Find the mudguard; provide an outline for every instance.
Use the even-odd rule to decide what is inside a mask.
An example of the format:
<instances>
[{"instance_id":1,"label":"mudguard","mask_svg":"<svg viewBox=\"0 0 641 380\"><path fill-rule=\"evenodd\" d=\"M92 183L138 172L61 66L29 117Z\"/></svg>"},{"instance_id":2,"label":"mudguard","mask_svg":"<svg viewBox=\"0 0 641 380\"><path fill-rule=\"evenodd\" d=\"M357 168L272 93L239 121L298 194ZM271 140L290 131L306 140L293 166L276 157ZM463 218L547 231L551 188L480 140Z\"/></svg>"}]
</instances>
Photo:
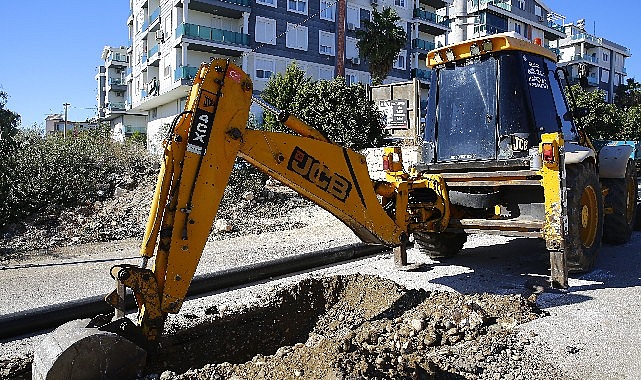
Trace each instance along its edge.
<instances>
[{"instance_id":1,"label":"mudguard","mask_svg":"<svg viewBox=\"0 0 641 380\"><path fill-rule=\"evenodd\" d=\"M599 153L599 178L625 178L627 164L635 147L627 145L620 145L618 146L604 146Z\"/></svg>"}]
</instances>

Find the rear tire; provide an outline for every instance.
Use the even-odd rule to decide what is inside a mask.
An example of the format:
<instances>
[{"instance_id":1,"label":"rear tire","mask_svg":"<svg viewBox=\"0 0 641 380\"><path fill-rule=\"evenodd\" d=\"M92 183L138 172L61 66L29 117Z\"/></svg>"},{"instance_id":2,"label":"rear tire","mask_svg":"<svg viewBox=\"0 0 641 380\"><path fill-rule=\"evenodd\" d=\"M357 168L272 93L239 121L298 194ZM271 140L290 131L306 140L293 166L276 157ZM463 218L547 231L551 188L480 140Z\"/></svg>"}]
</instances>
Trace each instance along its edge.
<instances>
[{"instance_id":1,"label":"rear tire","mask_svg":"<svg viewBox=\"0 0 641 380\"><path fill-rule=\"evenodd\" d=\"M566 174L568 218L568 235L565 242L566 255L569 272L586 272L592 269L600 247L603 234L603 199L600 184L593 163L584 163L568 165Z\"/></svg>"},{"instance_id":2,"label":"rear tire","mask_svg":"<svg viewBox=\"0 0 641 380\"><path fill-rule=\"evenodd\" d=\"M457 233L445 232L441 233L425 232L414 232L414 238L415 242L418 246L421 253L428 255L431 259L440 259L453 257L460 251L467 240L467 235L464 233Z\"/></svg>"},{"instance_id":3,"label":"rear tire","mask_svg":"<svg viewBox=\"0 0 641 380\"><path fill-rule=\"evenodd\" d=\"M637 193L636 169L633 163L629 161L626 168L625 178L611 179L603 179L602 182L609 190L605 200L605 205L612 208L612 214L604 214L604 224L603 241L612 244L622 244L629 241L634 227L635 221Z\"/></svg>"}]
</instances>

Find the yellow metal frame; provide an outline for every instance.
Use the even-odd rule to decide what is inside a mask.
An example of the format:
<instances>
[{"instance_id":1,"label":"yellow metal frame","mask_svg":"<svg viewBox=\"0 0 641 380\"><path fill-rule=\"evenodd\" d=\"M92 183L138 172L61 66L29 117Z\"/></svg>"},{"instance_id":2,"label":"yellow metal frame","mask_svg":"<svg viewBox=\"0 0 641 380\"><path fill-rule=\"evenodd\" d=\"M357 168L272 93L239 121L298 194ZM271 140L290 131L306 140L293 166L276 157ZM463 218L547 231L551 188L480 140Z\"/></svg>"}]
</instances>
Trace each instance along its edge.
<instances>
[{"instance_id":1,"label":"yellow metal frame","mask_svg":"<svg viewBox=\"0 0 641 380\"><path fill-rule=\"evenodd\" d=\"M431 68L440 64L461 60L483 55L488 53L511 50L518 51L522 51L540 55L557 62L557 56L549 49L522 39L501 34L468 40L463 42L446 46L441 48L430 51L427 56L427 66ZM472 54L472 50L479 49L476 55ZM492 47L485 50L483 46Z\"/></svg>"}]
</instances>

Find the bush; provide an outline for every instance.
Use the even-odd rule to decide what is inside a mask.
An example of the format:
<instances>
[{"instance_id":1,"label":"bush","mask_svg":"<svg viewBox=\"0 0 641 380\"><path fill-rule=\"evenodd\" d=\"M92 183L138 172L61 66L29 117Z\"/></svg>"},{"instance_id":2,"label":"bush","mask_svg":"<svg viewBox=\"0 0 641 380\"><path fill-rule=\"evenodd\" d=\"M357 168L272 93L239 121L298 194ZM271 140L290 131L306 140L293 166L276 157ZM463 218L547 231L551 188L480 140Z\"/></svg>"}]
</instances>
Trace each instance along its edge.
<instances>
[{"instance_id":1,"label":"bush","mask_svg":"<svg viewBox=\"0 0 641 380\"><path fill-rule=\"evenodd\" d=\"M11 179L7 187L6 201L0 207L0 227L13 222L17 222L35 213L44 213L56 215L64 208L101 200L113 194L116 187L132 188L138 182L153 174L159 159L149 155L141 144L130 142L124 144L112 141L108 130L99 129L80 132L65 139L59 135L51 135L44 137L33 131L19 131L15 137L16 148L7 160L12 163L10 167L2 166L0 177Z\"/></svg>"}]
</instances>

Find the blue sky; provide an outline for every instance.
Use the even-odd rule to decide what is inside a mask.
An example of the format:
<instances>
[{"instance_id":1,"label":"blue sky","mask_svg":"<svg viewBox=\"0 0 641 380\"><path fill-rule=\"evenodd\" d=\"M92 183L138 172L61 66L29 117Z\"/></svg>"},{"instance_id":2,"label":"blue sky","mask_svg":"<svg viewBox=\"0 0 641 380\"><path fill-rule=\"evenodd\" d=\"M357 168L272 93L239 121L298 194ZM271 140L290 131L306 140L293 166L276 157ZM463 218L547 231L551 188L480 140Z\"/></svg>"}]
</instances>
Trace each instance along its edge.
<instances>
[{"instance_id":1,"label":"blue sky","mask_svg":"<svg viewBox=\"0 0 641 380\"><path fill-rule=\"evenodd\" d=\"M129 0L67 0L63 1L41 0L26 1L4 1L1 8L3 37L0 52L0 89L8 93L10 98L6 107L21 114L23 126L43 123L46 115L52 113L62 113L64 102L70 103L69 120L79 121L95 115L97 85L94 79L97 67L101 64L100 56L104 45L120 46L128 44L126 21L129 14ZM627 75L641 81L641 40L634 26L639 24L638 16L641 12L641 3L637 0L626 0L606 2L602 0L543 0L555 12L566 16L566 22L572 22L584 17L589 33L596 25L596 35L629 47L634 56L626 61Z\"/></svg>"}]
</instances>

